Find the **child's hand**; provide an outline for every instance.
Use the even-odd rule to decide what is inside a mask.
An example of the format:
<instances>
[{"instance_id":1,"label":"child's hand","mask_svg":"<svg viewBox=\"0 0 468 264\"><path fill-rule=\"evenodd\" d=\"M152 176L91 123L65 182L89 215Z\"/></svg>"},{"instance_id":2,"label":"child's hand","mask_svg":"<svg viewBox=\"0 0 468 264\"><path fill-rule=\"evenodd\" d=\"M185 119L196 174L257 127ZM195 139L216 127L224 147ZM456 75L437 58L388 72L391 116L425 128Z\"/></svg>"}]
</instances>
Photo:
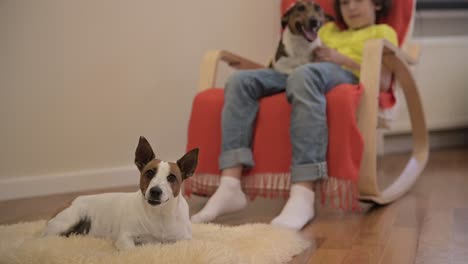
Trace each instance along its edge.
<instances>
[{"instance_id":1,"label":"child's hand","mask_svg":"<svg viewBox=\"0 0 468 264\"><path fill-rule=\"evenodd\" d=\"M332 62L338 64L338 65L347 67L349 69L359 71L360 69L360 65L351 59L344 55L343 55L336 50L331 48L325 47L319 47L315 49L314 54L315 56L314 61L319 62Z\"/></svg>"},{"instance_id":2,"label":"child's hand","mask_svg":"<svg viewBox=\"0 0 468 264\"><path fill-rule=\"evenodd\" d=\"M315 57L315 61L320 62L331 62L335 63L339 65L343 65L345 57L334 49L326 47L319 47L315 49L314 53Z\"/></svg>"}]
</instances>

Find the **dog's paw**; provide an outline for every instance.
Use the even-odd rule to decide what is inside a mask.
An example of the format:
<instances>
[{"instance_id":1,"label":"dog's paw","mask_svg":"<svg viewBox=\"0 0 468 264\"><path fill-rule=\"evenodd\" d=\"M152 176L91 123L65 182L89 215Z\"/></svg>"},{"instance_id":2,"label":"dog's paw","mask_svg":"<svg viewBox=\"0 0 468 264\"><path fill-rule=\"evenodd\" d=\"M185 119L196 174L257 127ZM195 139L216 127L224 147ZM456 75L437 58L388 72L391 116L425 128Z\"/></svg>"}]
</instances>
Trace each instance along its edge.
<instances>
[{"instance_id":1,"label":"dog's paw","mask_svg":"<svg viewBox=\"0 0 468 264\"><path fill-rule=\"evenodd\" d=\"M120 236L119 239L116 240L115 245L117 249L121 251L130 249L135 248L135 242L128 236Z\"/></svg>"}]
</instances>

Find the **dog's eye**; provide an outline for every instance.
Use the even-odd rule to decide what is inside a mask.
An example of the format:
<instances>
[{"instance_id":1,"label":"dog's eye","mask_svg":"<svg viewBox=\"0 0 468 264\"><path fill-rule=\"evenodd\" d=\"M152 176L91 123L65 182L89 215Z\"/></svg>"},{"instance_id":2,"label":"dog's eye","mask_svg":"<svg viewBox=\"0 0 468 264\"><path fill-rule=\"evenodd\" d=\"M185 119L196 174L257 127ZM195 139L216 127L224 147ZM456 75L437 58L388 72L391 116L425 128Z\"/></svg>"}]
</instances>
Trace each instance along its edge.
<instances>
[{"instance_id":1,"label":"dog's eye","mask_svg":"<svg viewBox=\"0 0 468 264\"><path fill-rule=\"evenodd\" d=\"M177 179L175 175L171 174L168 176L167 177L168 182L172 183L176 182L176 178Z\"/></svg>"},{"instance_id":2,"label":"dog's eye","mask_svg":"<svg viewBox=\"0 0 468 264\"><path fill-rule=\"evenodd\" d=\"M151 178L155 175L155 171L153 170L149 170L145 172L145 177L150 178Z\"/></svg>"},{"instance_id":3,"label":"dog's eye","mask_svg":"<svg viewBox=\"0 0 468 264\"><path fill-rule=\"evenodd\" d=\"M315 5L315 7L314 8L316 12L321 12L321 7L319 5Z\"/></svg>"},{"instance_id":4,"label":"dog's eye","mask_svg":"<svg viewBox=\"0 0 468 264\"><path fill-rule=\"evenodd\" d=\"M306 7L303 5L298 5L297 7L297 11L298 11L302 12L306 10Z\"/></svg>"}]
</instances>

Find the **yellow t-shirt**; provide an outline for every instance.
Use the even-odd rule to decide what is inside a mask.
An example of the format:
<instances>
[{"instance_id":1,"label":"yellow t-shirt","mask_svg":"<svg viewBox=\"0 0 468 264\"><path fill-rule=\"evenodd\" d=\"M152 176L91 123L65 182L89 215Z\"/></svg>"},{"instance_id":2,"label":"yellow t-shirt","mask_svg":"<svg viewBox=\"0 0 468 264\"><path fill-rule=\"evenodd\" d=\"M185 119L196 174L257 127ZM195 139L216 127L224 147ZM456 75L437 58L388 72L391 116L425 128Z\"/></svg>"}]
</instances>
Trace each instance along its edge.
<instances>
[{"instance_id":1,"label":"yellow t-shirt","mask_svg":"<svg viewBox=\"0 0 468 264\"><path fill-rule=\"evenodd\" d=\"M393 28L385 24L379 24L370 26L362 29L356 30L349 29L345 30L341 30L335 23L329 22L320 29L318 34L323 44L328 47L335 49L340 53L350 58L361 65L364 45L366 40L383 38L397 46L398 44L396 33ZM360 71L351 71L359 78Z\"/></svg>"}]
</instances>

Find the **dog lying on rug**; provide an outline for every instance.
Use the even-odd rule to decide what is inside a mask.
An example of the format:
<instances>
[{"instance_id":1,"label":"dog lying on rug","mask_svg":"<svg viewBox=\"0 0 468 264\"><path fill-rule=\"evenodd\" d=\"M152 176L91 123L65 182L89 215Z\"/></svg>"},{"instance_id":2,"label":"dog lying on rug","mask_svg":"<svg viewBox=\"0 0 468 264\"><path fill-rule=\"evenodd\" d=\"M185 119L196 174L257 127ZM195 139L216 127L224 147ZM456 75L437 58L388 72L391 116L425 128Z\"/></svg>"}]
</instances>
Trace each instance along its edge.
<instances>
[{"instance_id":1,"label":"dog lying on rug","mask_svg":"<svg viewBox=\"0 0 468 264\"><path fill-rule=\"evenodd\" d=\"M180 191L183 181L192 175L196 169L198 158L198 149L191 150L176 162L167 162L157 159L149 143L144 137L140 137L135 156L135 163L140 172L140 190L133 193L111 193L83 196L76 198L69 207L59 213L48 222L43 234L44 236L57 235L64 236L77 235L89 235L101 238L108 238L114 241L117 248L122 250L132 248L141 244L173 242L192 238L191 223L189 219L189 206Z\"/></svg>"},{"instance_id":2,"label":"dog lying on rug","mask_svg":"<svg viewBox=\"0 0 468 264\"><path fill-rule=\"evenodd\" d=\"M299 0L284 14L281 20L283 31L280 41L278 45L274 59L269 67L286 74L290 74L294 68L313 61L314 51L317 47L321 46L321 42L318 36L318 31L322 25L332 18L325 14L321 7L317 3L306 0Z\"/></svg>"}]
</instances>

